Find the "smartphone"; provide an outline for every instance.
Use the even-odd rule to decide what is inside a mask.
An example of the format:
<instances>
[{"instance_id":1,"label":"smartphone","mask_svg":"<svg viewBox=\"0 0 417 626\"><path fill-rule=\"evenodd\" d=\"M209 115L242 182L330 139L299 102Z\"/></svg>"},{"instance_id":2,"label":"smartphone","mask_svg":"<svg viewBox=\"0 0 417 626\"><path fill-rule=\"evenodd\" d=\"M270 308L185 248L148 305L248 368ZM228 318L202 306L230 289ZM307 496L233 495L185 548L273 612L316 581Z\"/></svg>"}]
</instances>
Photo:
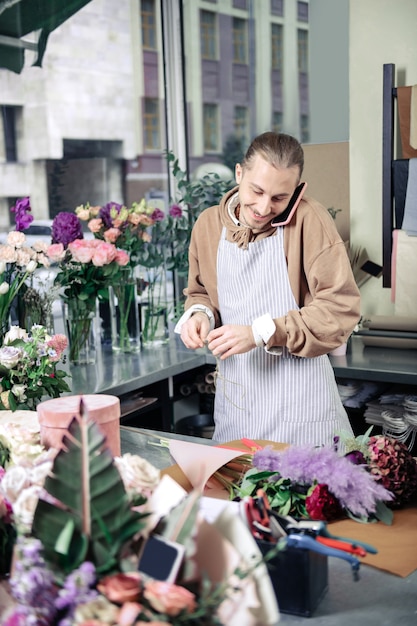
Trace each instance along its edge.
<instances>
[{"instance_id":1,"label":"smartphone","mask_svg":"<svg viewBox=\"0 0 417 626\"><path fill-rule=\"evenodd\" d=\"M296 188L285 210L279 215L274 218L271 223L272 226L283 226L289 223L293 216L302 198L307 187L307 183L302 181Z\"/></svg>"},{"instance_id":2,"label":"smartphone","mask_svg":"<svg viewBox=\"0 0 417 626\"><path fill-rule=\"evenodd\" d=\"M153 535L146 542L139 561L138 571L156 580L174 583L178 574L179 569L183 561L185 549L183 545L168 540L161 536Z\"/></svg>"}]
</instances>

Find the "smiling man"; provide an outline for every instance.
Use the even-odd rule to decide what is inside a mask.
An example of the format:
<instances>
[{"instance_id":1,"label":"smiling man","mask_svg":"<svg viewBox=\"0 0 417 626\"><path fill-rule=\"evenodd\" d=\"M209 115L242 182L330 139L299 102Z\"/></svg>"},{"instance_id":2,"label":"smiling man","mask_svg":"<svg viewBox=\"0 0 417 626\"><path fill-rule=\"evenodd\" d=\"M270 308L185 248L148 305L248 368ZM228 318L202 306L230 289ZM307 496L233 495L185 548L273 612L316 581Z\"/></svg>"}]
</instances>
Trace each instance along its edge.
<instances>
[{"instance_id":1,"label":"smiling man","mask_svg":"<svg viewBox=\"0 0 417 626\"><path fill-rule=\"evenodd\" d=\"M236 165L235 175L238 185L224 196L219 205L204 210L194 226L189 253L189 272L185 313L175 327L186 347L194 349L207 345L217 358L218 366L214 413L215 425L213 440L226 441L247 437L297 444L331 444L334 436L342 431L351 432L349 421L340 399L328 353L346 341L360 317L360 299L344 244L327 210L312 198L303 197L288 223L279 226L280 216L284 215L301 178L304 162L303 150L298 141L289 135L266 132L254 139L242 163Z\"/></svg>"}]
</instances>

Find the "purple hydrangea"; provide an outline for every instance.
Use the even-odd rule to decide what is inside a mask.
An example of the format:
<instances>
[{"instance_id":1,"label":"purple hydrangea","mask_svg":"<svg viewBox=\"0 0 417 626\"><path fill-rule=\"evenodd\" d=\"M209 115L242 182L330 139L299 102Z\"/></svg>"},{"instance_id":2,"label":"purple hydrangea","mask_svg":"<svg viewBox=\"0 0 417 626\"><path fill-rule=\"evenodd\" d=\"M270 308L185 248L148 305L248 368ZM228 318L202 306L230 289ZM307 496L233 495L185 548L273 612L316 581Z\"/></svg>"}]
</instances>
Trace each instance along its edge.
<instances>
[{"instance_id":1,"label":"purple hydrangea","mask_svg":"<svg viewBox=\"0 0 417 626\"><path fill-rule=\"evenodd\" d=\"M30 197L24 197L24 198L17 200L14 206L10 208L11 212L15 213L16 230L21 231L25 230L30 225L33 220L33 216L29 214L31 210L30 201Z\"/></svg>"},{"instance_id":2,"label":"purple hydrangea","mask_svg":"<svg viewBox=\"0 0 417 626\"><path fill-rule=\"evenodd\" d=\"M182 210L180 206L176 204L174 204L170 207L169 211L169 215L174 218L181 218L182 216Z\"/></svg>"},{"instance_id":3,"label":"purple hydrangea","mask_svg":"<svg viewBox=\"0 0 417 626\"><path fill-rule=\"evenodd\" d=\"M52 243L62 243L65 249L68 245L68 244L77 239L83 239L83 233L81 223L78 217L74 213L66 212L60 212L55 217L52 224Z\"/></svg>"},{"instance_id":4,"label":"purple hydrangea","mask_svg":"<svg viewBox=\"0 0 417 626\"><path fill-rule=\"evenodd\" d=\"M111 211L116 210L119 214L122 207L122 205L118 203L111 201L105 205L100 209L98 217L101 218L106 229L113 227L113 221L111 215Z\"/></svg>"},{"instance_id":5,"label":"purple hydrangea","mask_svg":"<svg viewBox=\"0 0 417 626\"><path fill-rule=\"evenodd\" d=\"M152 212L151 218L154 222L158 222L163 220L165 216L164 212L161 210L157 208Z\"/></svg>"}]
</instances>

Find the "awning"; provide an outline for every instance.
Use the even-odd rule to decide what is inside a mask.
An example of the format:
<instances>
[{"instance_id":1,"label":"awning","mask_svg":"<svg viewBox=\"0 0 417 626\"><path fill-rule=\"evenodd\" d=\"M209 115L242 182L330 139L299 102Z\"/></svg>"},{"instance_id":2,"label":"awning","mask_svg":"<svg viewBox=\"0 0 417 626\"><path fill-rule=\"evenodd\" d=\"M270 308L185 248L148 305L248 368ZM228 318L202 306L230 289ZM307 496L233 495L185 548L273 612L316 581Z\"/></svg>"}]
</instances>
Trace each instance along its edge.
<instances>
[{"instance_id":1,"label":"awning","mask_svg":"<svg viewBox=\"0 0 417 626\"><path fill-rule=\"evenodd\" d=\"M24 58L25 50L33 50L36 54L36 59L33 65L41 67L49 34L92 0L0 0L0 67L10 70L16 73L20 73L24 66ZM21 38L39 30L37 42L28 42Z\"/></svg>"}]
</instances>

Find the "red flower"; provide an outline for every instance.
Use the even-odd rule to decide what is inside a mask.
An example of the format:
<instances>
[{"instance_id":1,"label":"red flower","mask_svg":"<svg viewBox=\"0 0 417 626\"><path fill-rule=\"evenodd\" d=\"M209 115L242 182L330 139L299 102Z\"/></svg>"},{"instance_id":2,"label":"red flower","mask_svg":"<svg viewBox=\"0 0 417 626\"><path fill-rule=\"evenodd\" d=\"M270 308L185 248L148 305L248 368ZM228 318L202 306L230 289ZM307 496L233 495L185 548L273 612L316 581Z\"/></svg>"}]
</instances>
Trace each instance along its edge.
<instances>
[{"instance_id":1,"label":"red flower","mask_svg":"<svg viewBox=\"0 0 417 626\"><path fill-rule=\"evenodd\" d=\"M306 507L309 517L314 520L331 521L338 519L343 516L343 510L339 502L328 489L328 486L324 484L317 484L310 489L306 501Z\"/></svg>"}]
</instances>

